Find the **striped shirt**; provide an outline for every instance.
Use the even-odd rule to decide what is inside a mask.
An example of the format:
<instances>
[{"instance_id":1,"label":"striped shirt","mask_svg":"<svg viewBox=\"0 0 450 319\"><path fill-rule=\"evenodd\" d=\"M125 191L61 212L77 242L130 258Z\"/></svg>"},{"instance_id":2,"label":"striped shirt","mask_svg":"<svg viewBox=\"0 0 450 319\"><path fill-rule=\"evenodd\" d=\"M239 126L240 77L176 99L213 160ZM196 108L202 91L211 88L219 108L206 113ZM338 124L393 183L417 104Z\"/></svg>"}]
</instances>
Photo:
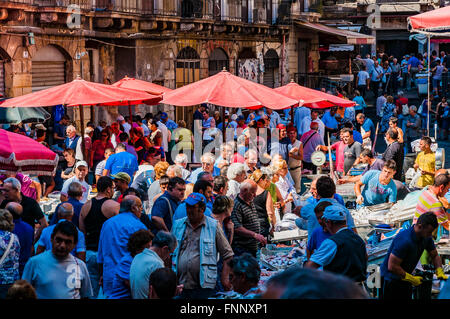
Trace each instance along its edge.
<instances>
[{"instance_id":1,"label":"striped shirt","mask_svg":"<svg viewBox=\"0 0 450 319\"><path fill-rule=\"evenodd\" d=\"M255 206L252 201L251 205L248 204L241 199L238 194L234 202L234 207L231 215L231 219L234 224L234 229L241 227L259 234L260 232L260 226ZM235 233L232 243L233 248L237 247L242 248L256 252L258 248L258 242L255 238L241 236Z\"/></svg>"},{"instance_id":2,"label":"striped shirt","mask_svg":"<svg viewBox=\"0 0 450 319\"><path fill-rule=\"evenodd\" d=\"M430 189L425 189L422 193L419 198L416 207L416 209L413 221L414 225L416 223L418 218L423 214L427 212L433 212L436 216L439 224L441 224L448 229L448 220L446 212L442 204L436 196Z\"/></svg>"}]
</instances>

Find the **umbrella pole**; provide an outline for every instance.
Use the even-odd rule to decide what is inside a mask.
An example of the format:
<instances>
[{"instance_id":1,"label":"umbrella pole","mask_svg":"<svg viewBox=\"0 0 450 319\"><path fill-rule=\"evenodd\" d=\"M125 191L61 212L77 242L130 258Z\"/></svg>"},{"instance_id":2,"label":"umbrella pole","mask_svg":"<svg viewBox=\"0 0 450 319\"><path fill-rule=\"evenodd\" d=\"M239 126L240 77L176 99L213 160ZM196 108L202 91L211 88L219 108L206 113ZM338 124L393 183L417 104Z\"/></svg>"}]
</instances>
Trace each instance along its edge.
<instances>
[{"instance_id":1,"label":"umbrella pole","mask_svg":"<svg viewBox=\"0 0 450 319\"><path fill-rule=\"evenodd\" d=\"M431 72L431 68L430 61L431 63L430 54L430 40L431 36L428 34L428 72L427 91L427 132L427 136L430 136L429 127L430 107L431 107L430 98L430 84Z\"/></svg>"},{"instance_id":2,"label":"umbrella pole","mask_svg":"<svg viewBox=\"0 0 450 319\"><path fill-rule=\"evenodd\" d=\"M291 124L294 125L294 107L292 104L291 109Z\"/></svg>"},{"instance_id":3,"label":"umbrella pole","mask_svg":"<svg viewBox=\"0 0 450 319\"><path fill-rule=\"evenodd\" d=\"M80 118L81 126L81 147L83 158L86 162L90 162L86 160L85 147L85 141L84 137L85 133L84 122L84 113L83 106L81 105L79 105Z\"/></svg>"},{"instance_id":4,"label":"umbrella pole","mask_svg":"<svg viewBox=\"0 0 450 319\"><path fill-rule=\"evenodd\" d=\"M130 103L128 102L129 115L132 120L133 115L132 114L132 107Z\"/></svg>"},{"instance_id":5,"label":"umbrella pole","mask_svg":"<svg viewBox=\"0 0 450 319\"><path fill-rule=\"evenodd\" d=\"M226 131L225 122L225 108L224 106L220 107L222 108L222 133L223 141L225 144L226 140L225 131Z\"/></svg>"}]
</instances>

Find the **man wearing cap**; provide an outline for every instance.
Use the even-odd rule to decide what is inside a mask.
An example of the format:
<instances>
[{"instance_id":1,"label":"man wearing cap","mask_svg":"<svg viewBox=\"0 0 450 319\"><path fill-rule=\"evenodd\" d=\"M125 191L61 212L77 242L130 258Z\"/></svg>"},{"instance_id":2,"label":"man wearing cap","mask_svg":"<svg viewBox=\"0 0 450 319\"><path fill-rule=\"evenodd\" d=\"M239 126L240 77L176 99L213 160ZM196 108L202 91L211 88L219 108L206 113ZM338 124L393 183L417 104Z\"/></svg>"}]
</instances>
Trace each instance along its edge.
<instances>
[{"instance_id":1,"label":"man wearing cap","mask_svg":"<svg viewBox=\"0 0 450 319\"><path fill-rule=\"evenodd\" d=\"M195 184L193 190L193 194L198 194L197 198L204 198L204 202L208 204L207 198L211 198L213 194L213 186L210 182L203 180L198 180ZM187 203L187 200L184 200L177 208L173 216L173 223L177 220L187 216L187 211L186 207ZM205 216L212 217L212 212L211 208L207 206L205 209Z\"/></svg>"},{"instance_id":2,"label":"man wearing cap","mask_svg":"<svg viewBox=\"0 0 450 319\"><path fill-rule=\"evenodd\" d=\"M231 290L231 285L229 279L230 270L229 266L229 262L234 255L230 245L224 234L223 230L214 218L205 216L206 201L205 197L197 193L192 193L187 197L186 202L187 217L174 221L172 232L177 240L178 244L173 254L173 269L176 273L180 284L184 286L180 298L183 299L205 299L210 297L215 293L214 289L216 285L218 274L217 264L219 254L223 261L223 267L221 275L221 282L226 290Z\"/></svg>"},{"instance_id":3,"label":"man wearing cap","mask_svg":"<svg viewBox=\"0 0 450 319\"><path fill-rule=\"evenodd\" d=\"M114 175L111 175L112 180L113 179L115 186L116 193L114 194L113 199L120 203L121 203L123 196L123 195L128 188L131 181L131 180L130 176L126 173L124 172L120 172Z\"/></svg>"},{"instance_id":4,"label":"man wearing cap","mask_svg":"<svg viewBox=\"0 0 450 319\"><path fill-rule=\"evenodd\" d=\"M165 124L168 129L172 131L178 128L178 125L172 120L168 118L168 114L166 112L162 112L160 118L162 123Z\"/></svg>"},{"instance_id":5,"label":"man wearing cap","mask_svg":"<svg viewBox=\"0 0 450 319\"><path fill-rule=\"evenodd\" d=\"M80 200L81 203L86 203L88 199L88 196L91 190L91 186L85 181L85 177L87 176L88 172L88 166L86 162L84 161L80 161L75 164L75 176L72 177L66 180L63 185L61 192L62 193L68 194L69 185L74 181L75 181L81 184L83 193L82 197Z\"/></svg>"},{"instance_id":6,"label":"man wearing cap","mask_svg":"<svg viewBox=\"0 0 450 319\"><path fill-rule=\"evenodd\" d=\"M321 246L313 253L309 260L304 266L308 268L316 268L323 267L323 270L346 276L358 283L362 283L366 280L367 266L367 256L365 243L361 238L347 227L346 218L346 214L342 206L333 205L325 208L322 218L326 226L327 231L333 235L322 242Z\"/></svg>"}]
</instances>

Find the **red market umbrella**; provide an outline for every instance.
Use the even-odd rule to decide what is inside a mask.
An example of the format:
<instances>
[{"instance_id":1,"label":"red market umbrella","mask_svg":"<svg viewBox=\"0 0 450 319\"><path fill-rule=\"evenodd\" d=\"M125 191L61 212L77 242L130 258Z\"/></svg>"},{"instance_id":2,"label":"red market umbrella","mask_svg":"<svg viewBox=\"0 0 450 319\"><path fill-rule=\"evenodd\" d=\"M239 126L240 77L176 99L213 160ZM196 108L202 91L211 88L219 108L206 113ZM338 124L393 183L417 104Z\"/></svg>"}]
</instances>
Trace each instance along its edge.
<instances>
[{"instance_id":1,"label":"red market umbrella","mask_svg":"<svg viewBox=\"0 0 450 319\"><path fill-rule=\"evenodd\" d=\"M25 174L46 175L53 175L55 174L58 162L58 155L40 143L26 136L0 129L0 171L3 173L13 174L11 173L21 172Z\"/></svg>"},{"instance_id":2,"label":"red market umbrella","mask_svg":"<svg viewBox=\"0 0 450 319\"><path fill-rule=\"evenodd\" d=\"M408 17L408 23L411 28L410 32L418 32L422 31L429 32L444 31L450 31L450 6L445 7ZM439 32L435 33L439 36Z\"/></svg>"},{"instance_id":3,"label":"red market umbrella","mask_svg":"<svg viewBox=\"0 0 450 319\"><path fill-rule=\"evenodd\" d=\"M123 88L114 87L109 85L91 82L80 79L76 79L71 82L60 85L47 89L6 100L0 105L0 107L31 107L63 105L68 106L98 105L101 106L121 106L133 104L156 104L163 98L159 95L155 95L140 91Z\"/></svg>"},{"instance_id":4,"label":"red market umbrella","mask_svg":"<svg viewBox=\"0 0 450 319\"><path fill-rule=\"evenodd\" d=\"M315 109L329 108L333 106L349 107L357 104L353 101L347 100L339 97L316 90L305 87L299 85L292 80L290 83L284 86L274 89L278 92L292 98L300 101L300 105L303 106Z\"/></svg>"},{"instance_id":5,"label":"red market umbrella","mask_svg":"<svg viewBox=\"0 0 450 319\"><path fill-rule=\"evenodd\" d=\"M279 93L272 89L260 84L241 78L224 70L205 79L192 83L164 94L161 103L169 104L179 106L190 106L205 103L209 103L225 107L255 109L266 107L275 110L280 110L288 108L293 105L298 104L298 100L293 99Z\"/></svg>"},{"instance_id":6,"label":"red market umbrella","mask_svg":"<svg viewBox=\"0 0 450 319\"><path fill-rule=\"evenodd\" d=\"M146 92L151 94L160 95L164 93L172 91L172 89L153 83L133 78L128 78L130 77L126 76L125 77L117 82L111 85L115 87L116 87L132 89Z\"/></svg>"}]
</instances>

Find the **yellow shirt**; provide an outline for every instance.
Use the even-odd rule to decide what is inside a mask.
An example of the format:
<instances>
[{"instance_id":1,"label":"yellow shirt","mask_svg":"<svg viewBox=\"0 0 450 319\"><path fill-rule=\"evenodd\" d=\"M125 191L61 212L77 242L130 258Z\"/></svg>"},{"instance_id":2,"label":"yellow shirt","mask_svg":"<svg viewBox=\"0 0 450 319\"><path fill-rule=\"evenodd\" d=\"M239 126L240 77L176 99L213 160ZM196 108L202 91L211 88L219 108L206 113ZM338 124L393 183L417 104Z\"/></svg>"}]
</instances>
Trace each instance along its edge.
<instances>
[{"instance_id":1,"label":"yellow shirt","mask_svg":"<svg viewBox=\"0 0 450 319\"><path fill-rule=\"evenodd\" d=\"M425 154L422 150L417 156L415 163L418 164L419 168L428 172L435 172L435 153L431 152L432 153ZM428 185L432 185L434 182L434 176L426 174L421 176L420 177L417 183L417 186L422 187L424 187Z\"/></svg>"},{"instance_id":2,"label":"yellow shirt","mask_svg":"<svg viewBox=\"0 0 450 319\"><path fill-rule=\"evenodd\" d=\"M192 133L189 129L185 128L179 128L174 131L175 133L174 139L182 139L175 145L177 146L177 150L181 150L183 149L188 150L192 150L193 149L192 144Z\"/></svg>"}]
</instances>

